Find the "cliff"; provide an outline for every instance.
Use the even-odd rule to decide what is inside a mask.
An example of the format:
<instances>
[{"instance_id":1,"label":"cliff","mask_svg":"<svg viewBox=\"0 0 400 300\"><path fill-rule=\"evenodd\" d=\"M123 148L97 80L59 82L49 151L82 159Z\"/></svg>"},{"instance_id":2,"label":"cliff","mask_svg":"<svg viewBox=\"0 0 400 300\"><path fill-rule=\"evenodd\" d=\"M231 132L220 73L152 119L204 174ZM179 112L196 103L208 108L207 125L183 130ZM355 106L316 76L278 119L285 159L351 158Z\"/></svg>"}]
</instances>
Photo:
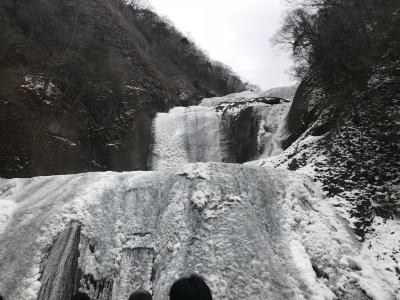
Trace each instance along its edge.
<instances>
[{"instance_id":1,"label":"cliff","mask_svg":"<svg viewBox=\"0 0 400 300\"><path fill-rule=\"evenodd\" d=\"M67 1L7 0L0 3L0 38L2 42L0 55L0 177L20 177L103 170L131 170L146 169L147 154L150 142L152 120L156 111L164 111L177 104L187 105L207 96L221 95L245 89L245 85L233 72L219 63L211 61L189 40L168 23L150 11L134 9L116 0Z\"/></svg>"}]
</instances>

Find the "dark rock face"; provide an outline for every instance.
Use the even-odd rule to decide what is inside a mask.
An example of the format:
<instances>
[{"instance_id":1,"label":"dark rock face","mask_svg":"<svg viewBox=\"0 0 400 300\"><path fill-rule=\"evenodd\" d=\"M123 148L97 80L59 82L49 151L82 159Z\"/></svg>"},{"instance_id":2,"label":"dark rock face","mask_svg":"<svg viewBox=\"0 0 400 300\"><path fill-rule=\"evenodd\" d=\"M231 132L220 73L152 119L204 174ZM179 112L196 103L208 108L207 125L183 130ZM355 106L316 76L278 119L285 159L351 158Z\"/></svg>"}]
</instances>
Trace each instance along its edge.
<instances>
[{"instance_id":1,"label":"dark rock face","mask_svg":"<svg viewBox=\"0 0 400 300\"><path fill-rule=\"evenodd\" d=\"M335 127L337 114L342 109L332 105L333 101L331 99L327 99L322 91L316 85L313 78L305 78L300 84L297 90L287 118L287 128L289 135L286 139L282 141L282 145L283 149L286 149L294 142L308 129L313 136L320 136L328 132ZM327 114L322 118L320 118L323 113Z\"/></svg>"},{"instance_id":2,"label":"dark rock face","mask_svg":"<svg viewBox=\"0 0 400 300\"><path fill-rule=\"evenodd\" d=\"M72 222L71 226L64 230L57 239L52 247L49 257L47 258L46 265L43 271L41 280L42 284L38 297L39 300L49 300L53 299L66 300L70 300L73 295L77 292L79 288L80 272L78 268L78 264L80 236L81 225Z\"/></svg>"},{"instance_id":3,"label":"dark rock face","mask_svg":"<svg viewBox=\"0 0 400 300\"><path fill-rule=\"evenodd\" d=\"M291 107L289 111L287 122L287 128L289 135L282 143L283 148L286 149L304 133L315 118L309 105L310 95L313 89L309 86L309 82L307 80L303 80L299 86L297 90Z\"/></svg>"},{"instance_id":4,"label":"dark rock face","mask_svg":"<svg viewBox=\"0 0 400 300\"><path fill-rule=\"evenodd\" d=\"M224 162L244 163L252 159L257 156L258 152L257 133L258 135L258 120L257 115L254 111L252 106L247 108L240 110L238 114L231 114L226 111L222 114L221 127L223 134L222 146L225 157L222 158Z\"/></svg>"},{"instance_id":5,"label":"dark rock face","mask_svg":"<svg viewBox=\"0 0 400 300\"><path fill-rule=\"evenodd\" d=\"M157 111L164 111L177 104L186 105L193 103L206 96L234 92L225 86L208 81L203 82L195 76L197 70L195 62L190 66L175 63L169 53L153 50L161 48L157 37L149 41L140 24L141 20L135 14L116 0L39 1L35 0L20 1L6 0L0 3L0 39L3 45L0 50L0 177L18 177L72 173L90 171L112 170L116 171L146 169L147 154L150 143L152 119Z\"/></svg>"},{"instance_id":6,"label":"dark rock face","mask_svg":"<svg viewBox=\"0 0 400 300\"><path fill-rule=\"evenodd\" d=\"M1 155L0 176L7 177L73 173L83 171L115 169L113 170L144 169L149 145L152 120L156 109L163 109L162 105L149 106L146 112L134 102L107 99L111 102L99 101L90 105L89 109L83 104L71 104L55 96L38 99L32 92L21 89L14 94L10 94L2 98L0 105L0 138L2 142L0 148ZM128 111L123 111L122 104L129 106ZM109 116L96 116L103 112L108 112Z\"/></svg>"}]
</instances>

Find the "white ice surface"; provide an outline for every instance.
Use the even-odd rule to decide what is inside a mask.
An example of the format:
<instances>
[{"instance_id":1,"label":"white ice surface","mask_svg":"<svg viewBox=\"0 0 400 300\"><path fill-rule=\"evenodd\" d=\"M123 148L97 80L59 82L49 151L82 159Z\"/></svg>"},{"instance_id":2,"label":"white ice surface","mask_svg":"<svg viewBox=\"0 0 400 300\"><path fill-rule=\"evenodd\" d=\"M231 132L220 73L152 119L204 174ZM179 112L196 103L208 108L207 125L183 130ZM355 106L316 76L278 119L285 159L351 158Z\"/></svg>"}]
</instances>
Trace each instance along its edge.
<instances>
[{"instance_id":1,"label":"white ice surface","mask_svg":"<svg viewBox=\"0 0 400 300\"><path fill-rule=\"evenodd\" d=\"M256 110L260 117L261 122L258 137L258 144L262 149L262 153L259 159L262 159L278 155L283 151L281 144L281 142L286 136L286 129L285 125L286 117L289 111L291 103L282 103L280 104L272 105L269 107L261 107Z\"/></svg>"},{"instance_id":2,"label":"white ice surface","mask_svg":"<svg viewBox=\"0 0 400 300\"><path fill-rule=\"evenodd\" d=\"M206 107L198 107L177 107L172 109L167 113L158 113L153 123L153 144L151 156L151 170L168 170L187 163L198 162L221 162L220 135L219 123L220 124L219 116L213 109Z\"/></svg>"},{"instance_id":3,"label":"white ice surface","mask_svg":"<svg viewBox=\"0 0 400 300\"><path fill-rule=\"evenodd\" d=\"M360 246L351 236L328 203L323 201L323 196L319 189L307 176L282 170L229 164L201 163L186 166L171 172L90 173L73 175L4 180L0 181L0 208L14 206L7 214L7 221L2 224L3 232L0 236L0 289L7 298L26 300L35 298L40 288L40 263L46 251L56 238L73 220L82 224L80 265L85 274L91 274L96 279L106 279L114 283L113 300L125 299L132 289L142 287L149 289L154 293L154 299L168 299L168 289L175 279L193 273L201 274L208 282L216 299L337 299L332 295L343 290L359 295L357 285L378 285L382 293L373 299L391 299L391 286L377 275L373 280L366 273L368 262L364 260ZM95 245L95 253L88 250L88 244ZM153 268L155 275L151 281L149 273ZM313 267L326 277L317 276ZM93 285L88 292L94 296Z\"/></svg>"}]
</instances>

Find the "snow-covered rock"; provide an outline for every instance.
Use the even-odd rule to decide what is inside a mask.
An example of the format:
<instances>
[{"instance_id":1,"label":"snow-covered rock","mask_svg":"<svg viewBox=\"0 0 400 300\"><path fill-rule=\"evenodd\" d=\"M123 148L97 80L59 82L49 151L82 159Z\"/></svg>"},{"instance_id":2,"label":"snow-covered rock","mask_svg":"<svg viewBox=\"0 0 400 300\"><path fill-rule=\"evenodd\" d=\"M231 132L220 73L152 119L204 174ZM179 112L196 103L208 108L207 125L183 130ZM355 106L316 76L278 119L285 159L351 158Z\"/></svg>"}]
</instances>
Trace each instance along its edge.
<instances>
[{"instance_id":1,"label":"snow-covered rock","mask_svg":"<svg viewBox=\"0 0 400 300\"><path fill-rule=\"evenodd\" d=\"M224 102L239 102L249 100L257 97L258 93L250 91L244 91L239 93L235 93L228 95L220 97L216 97L208 98L203 99L199 105L202 106L213 107L218 105Z\"/></svg>"},{"instance_id":2,"label":"snow-covered rock","mask_svg":"<svg viewBox=\"0 0 400 300\"><path fill-rule=\"evenodd\" d=\"M298 85L283 87L278 87L274 88L264 91L255 92L251 91L244 91L239 93L235 93L220 97L205 98L201 101L200 106L214 107L222 103L234 103L246 101L256 98L263 97L276 97L288 100L292 100L296 92Z\"/></svg>"},{"instance_id":3,"label":"snow-covered rock","mask_svg":"<svg viewBox=\"0 0 400 300\"><path fill-rule=\"evenodd\" d=\"M263 92L259 93L259 96L264 97L277 97L289 100L292 100L294 97L298 87L298 84L295 84L297 85L283 87L279 87L273 88Z\"/></svg>"}]
</instances>

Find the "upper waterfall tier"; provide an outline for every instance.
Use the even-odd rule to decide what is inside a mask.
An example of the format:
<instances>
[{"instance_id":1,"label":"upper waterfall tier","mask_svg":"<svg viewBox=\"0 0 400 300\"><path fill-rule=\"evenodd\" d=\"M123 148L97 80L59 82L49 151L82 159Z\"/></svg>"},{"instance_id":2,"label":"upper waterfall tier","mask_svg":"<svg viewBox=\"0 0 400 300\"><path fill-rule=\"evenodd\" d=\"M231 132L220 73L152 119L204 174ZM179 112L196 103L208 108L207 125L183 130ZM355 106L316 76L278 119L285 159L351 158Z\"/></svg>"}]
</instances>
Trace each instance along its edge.
<instances>
[{"instance_id":1,"label":"upper waterfall tier","mask_svg":"<svg viewBox=\"0 0 400 300\"><path fill-rule=\"evenodd\" d=\"M152 170L167 170L187 163L198 162L221 162L220 133L220 122L218 114L212 108L192 106L194 107L177 107L172 109L167 113L158 113L153 123L153 146L151 156L150 166Z\"/></svg>"},{"instance_id":2,"label":"upper waterfall tier","mask_svg":"<svg viewBox=\"0 0 400 300\"><path fill-rule=\"evenodd\" d=\"M149 170L168 170L188 163L201 162L219 162L242 163L259 158L264 158L279 154L282 150L281 142L285 137L285 117L290 107L290 102L281 98L267 97L254 98L254 92L244 92L219 98L204 99L201 105L210 104L219 104L215 107L207 106L177 107L172 109L167 113L158 113L153 121L152 136L153 144L149 159ZM212 100L209 104L206 100Z\"/></svg>"}]
</instances>

